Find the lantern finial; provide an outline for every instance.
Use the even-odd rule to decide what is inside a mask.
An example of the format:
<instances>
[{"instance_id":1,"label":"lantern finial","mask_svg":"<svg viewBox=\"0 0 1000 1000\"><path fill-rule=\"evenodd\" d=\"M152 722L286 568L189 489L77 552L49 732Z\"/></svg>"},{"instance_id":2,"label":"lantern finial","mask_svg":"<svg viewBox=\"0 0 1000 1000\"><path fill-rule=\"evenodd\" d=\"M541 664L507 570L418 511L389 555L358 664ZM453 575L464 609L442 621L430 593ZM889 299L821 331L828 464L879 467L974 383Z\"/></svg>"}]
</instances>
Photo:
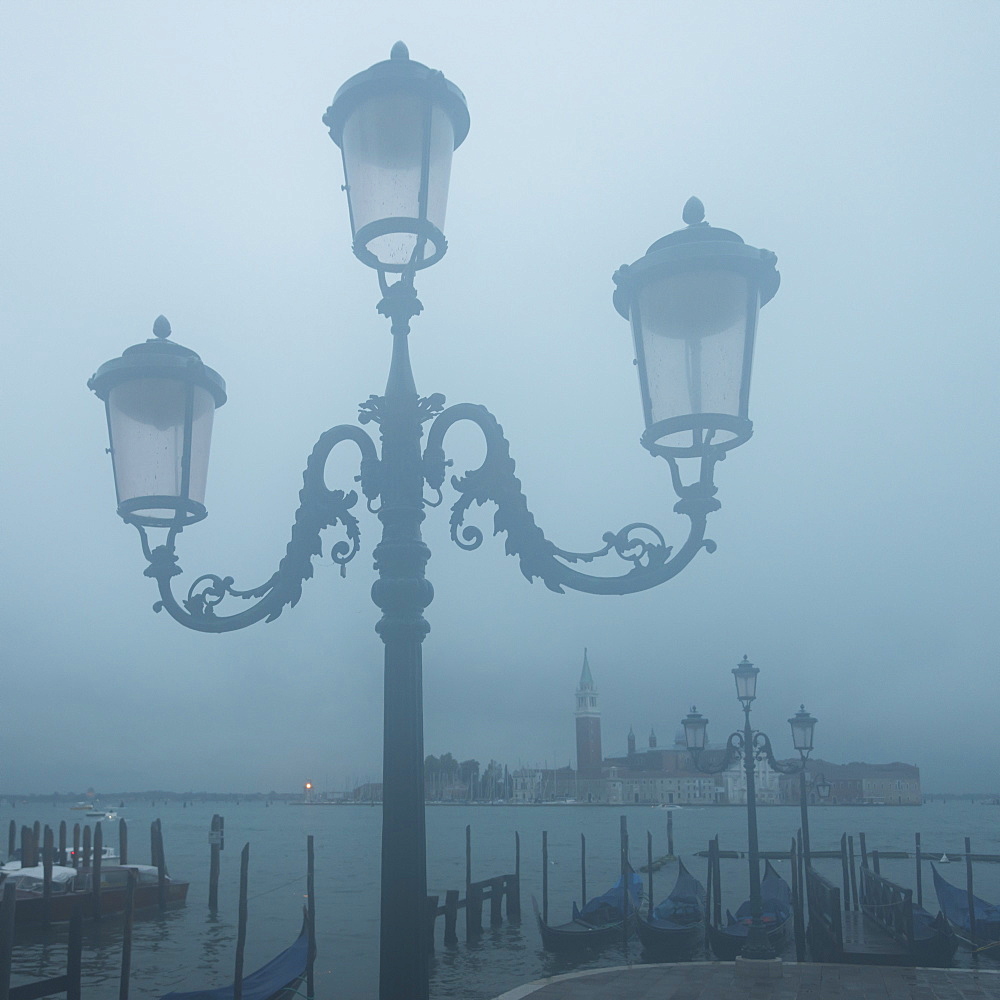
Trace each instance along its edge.
<instances>
[{"instance_id":1,"label":"lantern finial","mask_svg":"<svg viewBox=\"0 0 1000 1000\"><path fill-rule=\"evenodd\" d=\"M690 226L704 222L705 212L703 203L696 197L690 197L683 208L682 218L685 223Z\"/></svg>"},{"instance_id":2,"label":"lantern finial","mask_svg":"<svg viewBox=\"0 0 1000 1000\"><path fill-rule=\"evenodd\" d=\"M393 60L409 60L409 54L408 49L404 42L398 40L392 47L390 54L390 58Z\"/></svg>"},{"instance_id":3,"label":"lantern finial","mask_svg":"<svg viewBox=\"0 0 1000 1000\"><path fill-rule=\"evenodd\" d=\"M169 337L171 333L171 328L168 320L162 314L155 319L153 326L153 335L161 340Z\"/></svg>"}]
</instances>

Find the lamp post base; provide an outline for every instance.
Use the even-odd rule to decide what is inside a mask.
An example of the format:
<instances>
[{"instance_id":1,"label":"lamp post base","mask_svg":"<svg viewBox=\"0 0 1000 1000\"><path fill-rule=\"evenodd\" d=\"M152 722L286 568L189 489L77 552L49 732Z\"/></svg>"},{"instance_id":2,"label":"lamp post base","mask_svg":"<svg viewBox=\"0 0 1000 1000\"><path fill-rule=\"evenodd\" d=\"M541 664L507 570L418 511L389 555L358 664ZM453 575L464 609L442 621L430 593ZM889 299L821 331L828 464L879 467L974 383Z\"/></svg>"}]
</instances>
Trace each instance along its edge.
<instances>
[{"instance_id":1,"label":"lamp post base","mask_svg":"<svg viewBox=\"0 0 1000 1000\"><path fill-rule=\"evenodd\" d=\"M738 956L735 960L735 974L738 979L773 979L782 978L783 974L782 958L778 957L763 959Z\"/></svg>"}]
</instances>

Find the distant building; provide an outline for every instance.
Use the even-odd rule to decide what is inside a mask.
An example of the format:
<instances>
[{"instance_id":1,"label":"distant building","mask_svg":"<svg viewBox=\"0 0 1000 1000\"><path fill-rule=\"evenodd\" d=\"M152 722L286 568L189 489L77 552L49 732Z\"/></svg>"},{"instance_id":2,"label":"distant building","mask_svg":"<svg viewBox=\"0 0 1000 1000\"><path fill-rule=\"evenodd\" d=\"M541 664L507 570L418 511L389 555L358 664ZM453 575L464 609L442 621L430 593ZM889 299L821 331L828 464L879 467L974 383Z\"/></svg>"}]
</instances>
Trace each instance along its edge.
<instances>
[{"instance_id":1,"label":"distant building","mask_svg":"<svg viewBox=\"0 0 1000 1000\"><path fill-rule=\"evenodd\" d=\"M581 778L600 778L602 771L601 723L597 692L592 678L586 649L585 648L580 682L576 692L576 732L577 772Z\"/></svg>"},{"instance_id":2,"label":"distant building","mask_svg":"<svg viewBox=\"0 0 1000 1000\"><path fill-rule=\"evenodd\" d=\"M834 805L919 805L922 801L919 770L918 766L897 762L882 764L871 764L863 762L836 764L821 760L809 760L807 766L807 794L810 804L820 800L814 788L821 777L831 785L827 803ZM800 788L799 775L790 775L781 778L781 802L798 803Z\"/></svg>"}]
</instances>

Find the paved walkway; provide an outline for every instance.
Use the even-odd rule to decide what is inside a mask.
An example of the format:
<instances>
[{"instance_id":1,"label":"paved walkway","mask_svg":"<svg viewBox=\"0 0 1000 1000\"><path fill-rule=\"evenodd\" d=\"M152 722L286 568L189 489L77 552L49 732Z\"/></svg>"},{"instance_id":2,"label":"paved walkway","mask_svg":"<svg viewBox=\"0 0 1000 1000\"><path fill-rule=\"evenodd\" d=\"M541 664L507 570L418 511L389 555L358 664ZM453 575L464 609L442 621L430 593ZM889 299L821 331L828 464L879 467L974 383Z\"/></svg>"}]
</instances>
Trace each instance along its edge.
<instances>
[{"instance_id":1,"label":"paved walkway","mask_svg":"<svg viewBox=\"0 0 1000 1000\"><path fill-rule=\"evenodd\" d=\"M524 985L502 994L497 1000L699 1000L1000 1000L1000 971L967 969L922 969L835 964L785 963L778 978L736 968L734 963L705 962L664 965L639 965L568 974Z\"/></svg>"}]
</instances>

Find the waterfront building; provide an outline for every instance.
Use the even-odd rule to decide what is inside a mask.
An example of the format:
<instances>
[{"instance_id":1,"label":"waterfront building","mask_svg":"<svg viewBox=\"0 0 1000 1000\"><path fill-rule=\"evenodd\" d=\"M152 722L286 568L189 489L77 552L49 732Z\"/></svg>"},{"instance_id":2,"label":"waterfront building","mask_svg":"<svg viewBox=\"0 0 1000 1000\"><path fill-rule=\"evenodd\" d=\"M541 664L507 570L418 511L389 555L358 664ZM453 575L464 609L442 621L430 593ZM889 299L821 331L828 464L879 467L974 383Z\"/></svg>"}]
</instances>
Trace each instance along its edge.
<instances>
[{"instance_id":1,"label":"waterfront building","mask_svg":"<svg viewBox=\"0 0 1000 1000\"><path fill-rule=\"evenodd\" d=\"M861 762L838 764L811 758L807 763L807 795L811 804L819 800L814 787L820 775L832 786L826 803L833 805L919 805L922 801L919 767L899 762L880 764ZM799 775L781 776L780 801L788 803L799 803Z\"/></svg>"}]
</instances>

